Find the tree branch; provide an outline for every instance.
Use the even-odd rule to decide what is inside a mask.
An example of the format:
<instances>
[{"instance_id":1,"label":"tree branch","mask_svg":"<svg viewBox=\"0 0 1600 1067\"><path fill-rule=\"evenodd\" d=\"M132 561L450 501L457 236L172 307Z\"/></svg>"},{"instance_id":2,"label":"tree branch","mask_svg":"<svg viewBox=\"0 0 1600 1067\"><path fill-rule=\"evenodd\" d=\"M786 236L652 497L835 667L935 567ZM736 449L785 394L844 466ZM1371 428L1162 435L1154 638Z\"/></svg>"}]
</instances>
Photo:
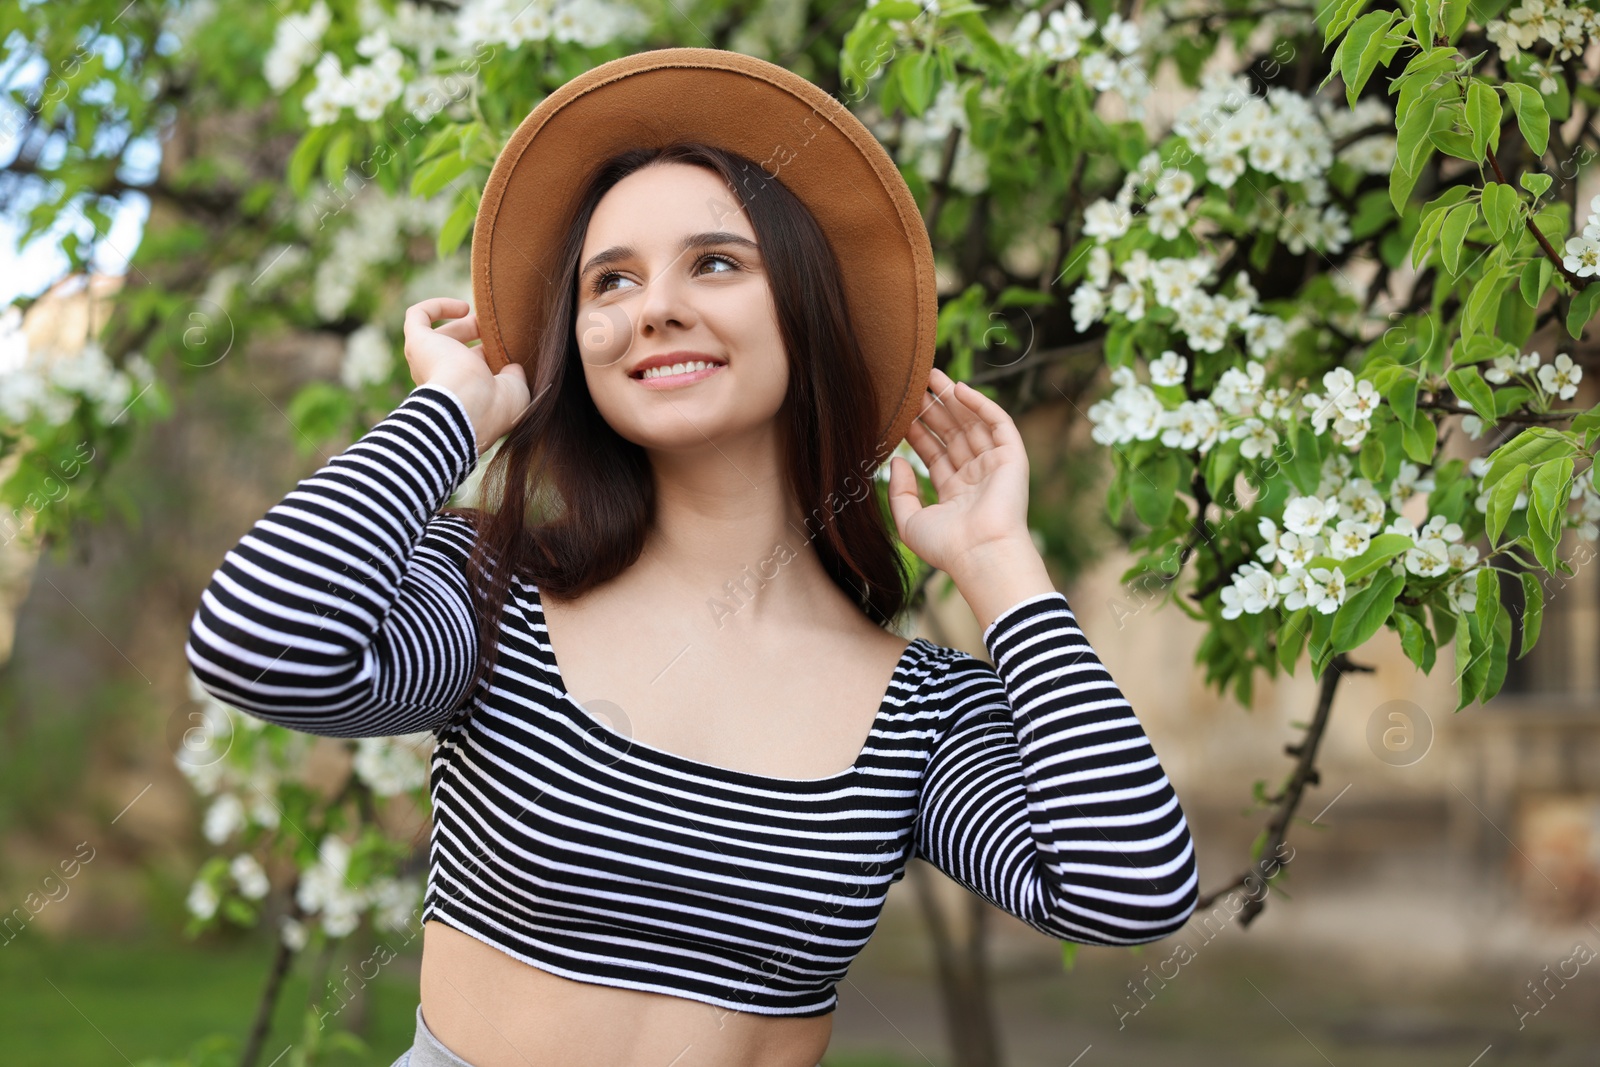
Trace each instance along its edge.
<instances>
[{"instance_id":1,"label":"tree branch","mask_svg":"<svg viewBox=\"0 0 1600 1067\"><path fill-rule=\"evenodd\" d=\"M240 1067L254 1067L269 1031L272 1017L286 977L296 951L288 945L281 935L276 938L277 948L240 1061ZM297 898L300 876L298 872L287 888L289 904L288 917L297 921L303 917Z\"/></svg>"},{"instance_id":2,"label":"tree branch","mask_svg":"<svg viewBox=\"0 0 1600 1067\"><path fill-rule=\"evenodd\" d=\"M1569 411L1511 413L1497 418L1496 422L1507 422L1522 425L1546 424L1564 422L1583 413L1582 409ZM1459 415L1467 415L1476 413L1470 408L1460 408L1453 403L1448 403L1440 399L1426 400L1418 399L1415 406L1419 410L1433 410Z\"/></svg>"},{"instance_id":3,"label":"tree branch","mask_svg":"<svg viewBox=\"0 0 1600 1067\"><path fill-rule=\"evenodd\" d=\"M1527 230L1533 235L1543 251L1555 267L1576 291L1586 288L1587 283L1565 267L1561 256L1551 245L1546 237L1535 224L1531 215L1524 219ZM1485 145L1487 159L1500 183L1510 185L1501 169L1493 149Z\"/></svg>"},{"instance_id":4,"label":"tree branch","mask_svg":"<svg viewBox=\"0 0 1600 1067\"><path fill-rule=\"evenodd\" d=\"M1336 688L1345 672L1372 672L1373 668L1353 663L1342 653L1335 656L1322 676L1315 715L1299 745L1286 745L1286 753L1297 758L1295 766L1283 788L1271 801L1276 810L1267 824L1267 840L1260 851L1258 859L1234 880L1201 897L1195 906L1197 911L1208 908L1220 897L1239 888L1247 887L1252 880L1267 881L1271 876L1270 867L1280 867L1281 863L1274 858L1286 838L1288 828L1308 786L1320 784L1320 776L1315 763L1329 717ZM1240 925L1247 926L1264 909L1267 893L1250 896L1239 915Z\"/></svg>"}]
</instances>

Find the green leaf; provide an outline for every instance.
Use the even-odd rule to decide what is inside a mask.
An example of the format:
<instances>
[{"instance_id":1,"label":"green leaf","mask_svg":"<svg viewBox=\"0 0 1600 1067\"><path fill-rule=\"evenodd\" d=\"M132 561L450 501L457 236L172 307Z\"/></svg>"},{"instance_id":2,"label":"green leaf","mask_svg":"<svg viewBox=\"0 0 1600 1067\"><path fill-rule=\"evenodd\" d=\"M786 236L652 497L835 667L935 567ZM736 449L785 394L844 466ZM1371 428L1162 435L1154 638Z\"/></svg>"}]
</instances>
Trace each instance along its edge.
<instances>
[{"instance_id":1,"label":"green leaf","mask_svg":"<svg viewBox=\"0 0 1600 1067\"><path fill-rule=\"evenodd\" d=\"M1320 678L1323 672L1335 653L1335 649L1331 639L1335 615L1314 611L1310 614L1311 622L1311 635L1308 643L1311 656L1313 678Z\"/></svg>"},{"instance_id":2,"label":"green leaf","mask_svg":"<svg viewBox=\"0 0 1600 1067\"><path fill-rule=\"evenodd\" d=\"M1537 172L1528 171L1523 173L1519 180L1521 186L1535 197L1542 196L1552 183L1552 178L1549 174Z\"/></svg>"},{"instance_id":3,"label":"green leaf","mask_svg":"<svg viewBox=\"0 0 1600 1067\"><path fill-rule=\"evenodd\" d=\"M1569 499L1574 463L1570 456L1542 464L1533 475L1529 495L1529 505L1535 518L1554 539L1559 539Z\"/></svg>"},{"instance_id":4,"label":"green leaf","mask_svg":"<svg viewBox=\"0 0 1600 1067\"><path fill-rule=\"evenodd\" d=\"M1309 618L1311 608L1302 607L1285 618L1277 633L1277 657L1284 670L1292 675L1294 668L1306 644L1311 626Z\"/></svg>"},{"instance_id":5,"label":"green leaf","mask_svg":"<svg viewBox=\"0 0 1600 1067\"><path fill-rule=\"evenodd\" d=\"M1596 406L1574 417L1568 428L1570 432L1584 434L1583 448L1587 449L1592 448L1596 436L1600 434L1600 403ZM1591 478L1600 476L1600 466L1591 468Z\"/></svg>"},{"instance_id":6,"label":"green leaf","mask_svg":"<svg viewBox=\"0 0 1600 1067\"><path fill-rule=\"evenodd\" d=\"M1500 586L1498 572L1488 566L1478 569L1475 585L1476 597L1475 611L1482 631L1487 633L1492 626L1494 618L1500 611Z\"/></svg>"},{"instance_id":7,"label":"green leaf","mask_svg":"<svg viewBox=\"0 0 1600 1067\"><path fill-rule=\"evenodd\" d=\"M1592 280L1572 298L1566 322L1566 328L1572 337L1581 339L1584 328L1595 316L1597 309L1600 305L1600 283Z\"/></svg>"},{"instance_id":8,"label":"green leaf","mask_svg":"<svg viewBox=\"0 0 1600 1067\"><path fill-rule=\"evenodd\" d=\"M1418 153L1427 141L1434 126L1439 101L1445 95L1446 87L1433 86L1424 88L1414 100L1407 100L1403 93L1397 112L1399 117L1396 133L1396 164L1409 170L1416 166ZM1465 186L1455 186L1464 194L1468 191Z\"/></svg>"},{"instance_id":9,"label":"green leaf","mask_svg":"<svg viewBox=\"0 0 1600 1067\"><path fill-rule=\"evenodd\" d=\"M1172 509L1180 473L1178 458L1173 452L1163 452L1157 460L1135 468L1129 475L1129 488L1136 516L1149 527L1159 527L1166 521Z\"/></svg>"},{"instance_id":10,"label":"green leaf","mask_svg":"<svg viewBox=\"0 0 1600 1067\"><path fill-rule=\"evenodd\" d=\"M1553 265L1547 257L1541 255L1524 265L1520 274L1519 287L1523 299L1531 308L1537 308L1543 294L1548 288L1553 275Z\"/></svg>"},{"instance_id":11,"label":"green leaf","mask_svg":"<svg viewBox=\"0 0 1600 1067\"><path fill-rule=\"evenodd\" d=\"M1359 458L1359 467L1364 477L1375 483L1381 481L1385 459L1385 451L1383 443L1376 436L1368 435L1361 447Z\"/></svg>"},{"instance_id":12,"label":"green leaf","mask_svg":"<svg viewBox=\"0 0 1600 1067\"><path fill-rule=\"evenodd\" d=\"M1414 543L1410 537L1398 534L1379 534L1371 539L1367 549L1359 555L1336 564L1345 576L1347 584L1358 581L1379 568L1393 558L1409 549Z\"/></svg>"},{"instance_id":13,"label":"green leaf","mask_svg":"<svg viewBox=\"0 0 1600 1067\"><path fill-rule=\"evenodd\" d=\"M1493 698L1500 689L1505 677L1508 664L1511 627L1509 614L1502 610L1497 610L1491 624L1479 628L1489 632L1490 646L1485 677L1479 692L1479 701L1486 702Z\"/></svg>"},{"instance_id":14,"label":"green leaf","mask_svg":"<svg viewBox=\"0 0 1600 1067\"><path fill-rule=\"evenodd\" d=\"M1436 658L1436 647L1432 638L1427 629L1420 620L1409 614L1396 612L1393 617L1403 650L1409 659L1425 673L1431 672Z\"/></svg>"},{"instance_id":15,"label":"green leaf","mask_svg":"<svg viewBox=\"0 0 1600 1067\"><path fill-rule=\"evenodd\" d=\"M899 76L901 89L904 96L907 110L914 117L921 117L931 104L938 86L937 55L931 51L919 51L914 55L896 62L896 72Z\"/></svg>"},{"instance_id":16,"label":"green leaf","mask_svg":"<svg viewBox=\"0 0 1600 1067\"><path fill-rule=\"evenodd\" d=\"M1325 27L1324 50L1329 42L1348 27L1366 5L1369 0L1334 0L1332 4L1318 5L1317 18L1327 17L1328 21Z\"/></svg>"},{"instance_id":17,"label":"green leaf","mask_svg":"<svg viewBox=\"0 0 1600 1067\"><path fill-rule=\"evenodd\" d=\"M1477 335L1470 338L1459 339L1453 347L1450 356L1452 365L1457 366L1484 362L1506 355L1513 355L1518 351L1515 346L1495 337L1482 335Z\"/></svg>"},{"instance_id":18,"label":"green leaf","mask_svg":"<svg viewBox=\"0 0 1600 1067\"><path fill-rule=\"evenodd\" d=\"M1431 418L1424 417L1401 425L1401 434L1402 448L1408 458L1419 464L1432 463L1437 445L1437 427Z\"/></svg>"},{"instance_id":19,"label":"green leaf","mask_svg":"<svg viewBox=\"0 0 1600 1067\"><path fill-rule=\"evenodd\" d=\"M1532 394L1527 388L1518 386L1511 386L1498 389L1494 392L1497 419L1504 417L1512 411L1518 408L1530 398Z\"/></svg>"},{"instance_id":20,"label":"green leaf","mask_svg":"<svg viewBox=\"0 0 1600 1067\"><path fill-rule=\"evenodd\" d=\"M1542 156L1547 148L1550 123L1550 118L1541 95L1530 86L1508 81L1502 85L1516 115L1519 128L1524 138L1536 156Z\"/></svg>"},{"instance_id":21,"label":"green leaf","mask_svg":"<svg viewBox=\"0 0 1600 1067\"><path fill-rule=\"evenodd\" d=\"M1454 186L1449 192L1461 194L1451 197L1441 196L1424 208L1418 228L1411 247L1411 257L1413 268L1420 265L1428 250L1437 239L1450 205L1465 195L1466 190L1465 186Z\"/></svg>"},{"instance_id":22,"label":"green leaf","mask_svg":"<svg viewBox=\"0 0 1600 1067\"><path fill-rule=\"evenodd\" d=\"M1522 490L1528 468L1524 463L1511 469L1489 492L1486 511L1486 526L1491 543L1497 542L1513 510L1516 497Z\"/></svg>"},{"instance_id":23,"label":"green leaf","mask_svg":"<svg viewBox=\"0 0 1600 1067\"><path fill-rule=\"evenodd\" d=\"M1447 0L1443 5L1443 22L1446 40L1454 43L1466 24L1469 4L1455 0Z\"/></svg>"},{"instance_id":24,"label":"green leaf","mask_svg":"<svg viewBox=\"0 0 1600 1067\"><path fill-rule=\"evenodd\" d=\"M1440 237L1441 247L1441 260L1451 275L1458 274L1461 253L1464 246L1466 233L1477 217L1479 208L1477 202L1465 202L1450 209L1442 224Z\"/></svg>"},{"instance_id":25,"label":"green leaf","mask_svg":"<svg viewBox=\"0 0 1600 1067\"><path fill-rule=\"evenodd\" d=\"M1537 576L1532 573L1525 571L1520 574L1524 598L1524 608L1521 621L1521 634L1518 658L1520 659L1528 653L1537 641L1540 633L1544 601L1542 586Z\"/></svg>"},{"instance_id":26,"label":"green leaf","mask_svg":"<svg viewBox=\"0 0 1600 1067\"><path fill-rule=\"evenodd\" d=\"M1499 98L1492 86L1480 78L1474 77L1468 86L1465 115L1467 123L1472 132L1471 144L1474 160L1482 160L1485 155L1485 148L1498 149L1502 110Z\"/></svg>"},{"instance_id":27,"label":"green leaf","mask_svg":"<svg viewBox=\"0 0 1600 1067\"><path fill-rule=\"evenodd\" d=\"M1486 422L1491 423L1495 421L1495 409L1493 392L1480 375L1475 365L1447 371L1446 378L1456 396L1467 401L1474 411Z\"/></svg>"},{"instance_id":28,"label":"green leaf","mask_svg":"<svg viewBox=\"0 0 1600 1067\"><path fill-rule=\"evenodd\" d=\"M1456 619L1453 613L1436 601L1428 605L1437 644L1441 647L1451 642L1456 632Z\"/></svg>"},{"instance_id":29,"label":"green leaf","mask_svg":"<svg viewBox=\"0 0 1600 1067\"><path fill-rule=\"evenodd\" d=\"M354 138L353 132L347 127L338 131L328 144L323 159L323 173L328 182L340 189L344 189L351 152L353 148Z\"/></svg>"},{"instance_id":30,"label":"green leaf","mask_svg":"<svg viewBox=\"0 0 1600 1067\"><path fill-rule=\"evenodd\" d=\"M300 140L292 154L286 170L286 179L291 190L298 198L305 195L311 175L322 157L325 144L335 131L335 127L331 125L315 126Z\"/></svg>"},{"instance_id":31,"label":"green leaf","mask_svg":"<svg viewBox=\"0 0 1600 1067\"><path fill-rule=\"evenodd\" d=\"M1397 164L1391 169L1389 187L1390 200L1398 213L1403 212L1412 190L1432 150L1431 146L1425 149L1412 168L1408 169Z\"/></svg>"},{"instance_id":32,"label":"green leaf","mask_svg":"<svg viewBox=\"0 0 1600 1067\"><path fill-rule=\"evenodd\" d=\"M421 166L411 178L410 193L413 197L428 198L432 197L464 173L471 165L471 161L457 153L447 153Z\"/></svg>"},{"instance_id":33,"label":"green leaf","mask_svg":"<svg viewBox=\"0 0 1600 1067\"><path fill-rule=\"evenodd\" d=\"M1482 195L1482 208L1485 220L1492 235L1497 240L1501 240L1514 220L1519 197L1511 186L1497 182L1486 182Z\"/></svg>"},{"instance_id":34,"label":"green leaf","mask_svg":"<svg viewBox=\"0 0 1600 1067\"><path fill-rule=\"evenodd\" d=\"M1466 307L1460 321L1463 336L1475 334L1493 326L1497 320L1500 300L1509 278L1506 267L1489 268L1472 284L1466 300Z\"/></svg>"},{"instance_id":35,"label":"green leaf","mask_svg":"<svg viewBox=\"0 0 1600 1067\"><path fill-rule=\"evenodd\" d=\"M1397 379L1387 392L1386 397L1399 420L1408 426L1415 419L1418 388L1418 379L1409 375Z\"/></svg>"},{"instance_id":36,"label":"green leaf","mask_svg":"<svg viewBox=\"0 0 1600 1067\"><path fill-rule=\"evenodd\" d=\"M1380 629L1393 611L1395 600L1405 585L1405 577L1388 570L1380 570L1367 587L1347 599L1334 615L1332 645L1336 652L1348 651L1361 645Z\"/></svg>"},{"instance_id":37,"label":"green leaf","mask_svg":"<svg viewBox=\"0 0 1600 1067\"><path fill-rule=\"evenodd\" d=\"M1455 710L1459 711L1474 699L1487 672L1486 668L1475 673L1474 668L1481 658L1479 653L1485 650L1477 638L1475 616L1469 613L1459 618L1455 633L1455 679L1460 689L1459 702Z\"/></svg>"},{"instance_id":38,"label":"green leaf","mask_svg":"<svg viewBox=\"0 0 1600 1067\"><path fill-rule=\"evenodd\" d=\"M1558 561L1554 555L1558 540L1538 521L1525 520L1522 524L1524 532L1522 538L1532 549L1535 557L1545 570L1553 574L1558 572Z\"/></svg>"},{"instance_id":39,"label":"green leaf","mask_svg":"<svg viewBox=\"0 0 1600 1067\"><path fill-rule=\"evenodd\" d=\"M476 196L465 196L460 198L449 216L441 227L437 241L436 254L439 259L445 259L455 252L472 228L475 221L477 208Z\"/></svg>"},{"instance_id":40,"label":"green leaf","mask_svg":"<svg viewBox=\"0 0 1600 1067\"><path fill-rule=\"evenodd\" d=\"M1453 129L1434 128L1430 134L1430 141L1439 150L1451 156L1476 164L1482 161L1482 153L1475 153L1470 134L1460 132Z\"/></svg>"},{"instance_id":41,"label":"green leaf","mask_svg":"<svg viewBox=\"0 0 1600 1067\"><path fill-rule=\"evenodd\" d=\"M1352 108L1362 87L1378 64L1389 26L1400 16L1395 10L1374 11L1361 17L1351 28L1346 39L1340 70L1346 85L1347 102Z\"/></svg>"},{"instance_id":42,"label":"green leaf","mask_svg":"<svg viewBox=\"0 0 1600 1067\"><path fill-rule=\"evenodd\" d=\"M1513 471L1516 466L1533 466L1558 457L1573 455L1577 450L1572 438L1565 433L1548 427L1526 427L1522 432L1493 452L1490 457L1490 464L1482 480L1483 489L1488 490Z\"/></svg>"},{"instance_id":43,"label":"green leaf","mask_svg":"<svg viewBox=\"0 0 1600 1067\"><path fill-rule=\"evenodd\" d=\"M925 9L910 0L882 0L879 4L869 7L864 13L865 17L886 21L892 20L911 21L922 15Z\"/></svg>"}]
</instances>

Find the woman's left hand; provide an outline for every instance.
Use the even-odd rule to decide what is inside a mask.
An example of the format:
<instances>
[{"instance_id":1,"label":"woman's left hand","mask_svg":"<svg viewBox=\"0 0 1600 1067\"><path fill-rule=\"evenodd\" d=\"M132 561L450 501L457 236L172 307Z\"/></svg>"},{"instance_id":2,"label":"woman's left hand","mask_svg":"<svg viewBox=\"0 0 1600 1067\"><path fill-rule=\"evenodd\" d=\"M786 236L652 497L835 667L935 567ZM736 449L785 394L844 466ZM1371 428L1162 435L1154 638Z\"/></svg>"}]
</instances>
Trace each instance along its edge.
<instances>
[{"instance_id":1,"label":"woman's left hand","mask_svg":"<svg viewBox=\"0 0 1600 1067\"><path fill-rule=\"evenodd\" d=\"M956 578L983 566L985 560L1017 552L1022 545L1034 550L1027 522L1029 467L1021 437L1012 419L999 405L966 383L957 383L936 367L931 374L926 403L905 437L925 465L938 496L938 503L924 506L914 470L906 459L896 456L890 462L888 502L902 540L919 558Z\"/></svg>"}]
</instances>

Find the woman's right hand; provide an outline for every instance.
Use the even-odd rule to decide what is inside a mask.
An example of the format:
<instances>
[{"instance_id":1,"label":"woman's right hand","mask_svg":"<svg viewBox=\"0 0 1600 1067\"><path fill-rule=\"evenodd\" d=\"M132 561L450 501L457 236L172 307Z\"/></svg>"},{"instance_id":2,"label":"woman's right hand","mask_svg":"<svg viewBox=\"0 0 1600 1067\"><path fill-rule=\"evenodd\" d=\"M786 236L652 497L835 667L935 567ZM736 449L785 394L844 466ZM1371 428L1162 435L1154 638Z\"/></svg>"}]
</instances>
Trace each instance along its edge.
<instances>
[{"instance_id":1,"label":"woman's right hand","mask_svg":"<svg viewBox=\"0 0 1600 1067\"><path fill-rule=\"evenodd\" d=\"M408 307L404 320L404 351L413 381L418 385L437 385L450 390L463 402L474 428L479 456L506 434L530 404L530 391L523 366L512 360L497 373L490 372L481 347L469 347L466 342L479 338L476 316L466 301L450 298L431 298ZM436 329L431 325L436 319L455 317Z\"/></svg>"}]
</instances>

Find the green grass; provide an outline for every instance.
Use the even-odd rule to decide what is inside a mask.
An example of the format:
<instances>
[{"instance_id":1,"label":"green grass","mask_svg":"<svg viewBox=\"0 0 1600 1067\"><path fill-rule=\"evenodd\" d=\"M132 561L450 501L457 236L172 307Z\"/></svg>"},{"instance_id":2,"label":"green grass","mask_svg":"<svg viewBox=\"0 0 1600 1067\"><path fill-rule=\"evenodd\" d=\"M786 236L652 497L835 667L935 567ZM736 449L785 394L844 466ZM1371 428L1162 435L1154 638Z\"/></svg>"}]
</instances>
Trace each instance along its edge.
<instances>
[{"instance_id":1,"label":"green grass","mask_svg":"<svg viewBox=\"0 0 1600 1067\"><path fill-rule=\"evenodd\" d=\"M189 942L180 935L153 936L139 941L74 939L53 942L32 929L0 948L0 1017L5 1018L3 1060L7 1067L48 1067L140 1064L147 1059L174 1060L186 1056L197 1041L217 1033L233 1036L232 1052L217 1062L235 1064L258 1003L275 946L266 938L206 944ZM385 1067L411 1043L418 995L414 964L397 972L402 956L378 973L367 988L369 1031L361 1035L372 1048L367 1056L338 1051L319 1058L318 1063L343 1067L369 1063ZM302 958L288 975L259 1064L264 1067L300 1037L307 1001L307 963ZM294 1054L279 1059L275 1067L288 1067Z\"/></svg>"}]
</instances>

